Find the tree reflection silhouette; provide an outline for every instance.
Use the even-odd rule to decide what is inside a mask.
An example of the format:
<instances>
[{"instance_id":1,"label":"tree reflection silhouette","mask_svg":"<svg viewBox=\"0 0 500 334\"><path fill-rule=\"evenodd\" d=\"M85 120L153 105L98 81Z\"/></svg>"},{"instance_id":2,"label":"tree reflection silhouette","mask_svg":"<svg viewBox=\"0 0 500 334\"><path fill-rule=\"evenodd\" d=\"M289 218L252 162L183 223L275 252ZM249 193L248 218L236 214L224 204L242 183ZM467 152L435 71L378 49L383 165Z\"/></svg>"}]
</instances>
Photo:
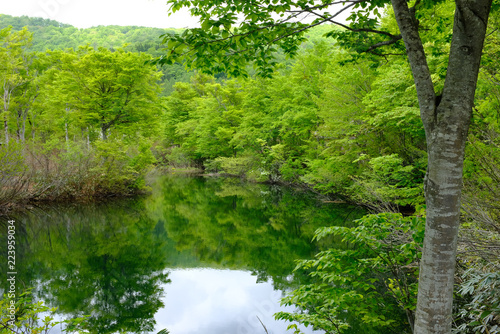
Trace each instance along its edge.
<instances>
[{"instance_id":1,"label":"tree reflection silhouette","mask_svg":"<svg viewBox=\"0 0 500 334\"><path fill-rule=\"evenodd\" d=\"M18 277L27 286L35 286L38 297L51 306L57 306L62 317L77 317L89 314L89 330L93 333L136 333L154 331L155 315L163 305L163 287L169 280L166 268L179 268L205 267L247 270L253 273L259 281L273 280L275 290L289 290L308 278L299 273L292 274L297 259L311 258L320 247L310 242L317 227L328 225L344 225L361 214L354 206L323 204L314 194L290 188L245 183L232 179L213 179L166 176L157 180L150 197L113 201L103 204L52 207L32 211L16 218L26 229L23 243L22 266Z\"/></svg>"},{"instance_id":2,"label":"tree reflection silhouette","mask_svg":"<svg viewBox=\"0 0 500 334\"><path fill-rule=\"evenodd\" d=\"M213 179L185 177L164 177L154 188L154 195L147 200L146 205L151 215L156 219L160 218L166 221L165 225L169 238L175 241L177 249L191 252L199 261L208 266L252 270L261 282L272 278L276 288L283 290L293 285L289 277L295 266L295 260L309 258L319 249L310 242L317 227L328 225L344 225L361 215L359 208L348 205L327 205L319 201L317 196L307 191L284 187L246 183L238 179Z\"/></svg>"},{"instance_id":3,"label":"tree reflection silhouette","mask_svg":"<svg viewBox=\"0 0 500 334\"><path fill-rule=\"evenodd\" d=\"M126 201L103 205L95 205L47 210L23 218L29 221L30 247L33 255L27 260L40 269L42 267L39 278L42 283L38 288L38 296L51 306L57 306L59 313L72 317L89 315L89 330L93 333L131 332L136 333L153 330L155 324L154 315L163 305L161 298L163 294L162 285L168 282L168 273L165 273L166 259L164 250L166 238L162 222L154 222L144 214L144 208L141 201Z\"/></svg>"}]
</instances>

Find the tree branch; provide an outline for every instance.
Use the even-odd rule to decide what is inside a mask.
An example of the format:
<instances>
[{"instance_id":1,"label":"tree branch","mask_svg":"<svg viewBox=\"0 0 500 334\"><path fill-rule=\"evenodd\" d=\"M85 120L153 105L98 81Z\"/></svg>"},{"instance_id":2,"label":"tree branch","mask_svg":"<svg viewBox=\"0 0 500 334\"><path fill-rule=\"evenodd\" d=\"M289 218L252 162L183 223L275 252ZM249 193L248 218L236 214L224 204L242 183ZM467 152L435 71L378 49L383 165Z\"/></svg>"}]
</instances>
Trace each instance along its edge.
<instances>
[{"instance_id":1,"label":"tree branch","mask_svg":"<svg viewBox=\"0 0 500 334\"><path fill-rule=\"evenodd\" d=\"M434 87L426 58L425 53L418 29L414 13L414 8L410 9L405 0L391 0L398 26L405 44L415 83L421 112L421 116L424 123L432 122L434 118L435 107L436 103L436 96L434 91Z\"/></svg>"},{"instance_id":2,"label":"tree branch","mask_svg":"<svg viewBox=\"0 0 500 334\"><path fill-rule=\"evenodd\" d=\"M369 47L366 51L367 52L371 52L376 49L382 46L392 45L393 44L402 39L402 36L400 35L396 35L390 40L377 43Z\"/></svg>"}]
</instances>

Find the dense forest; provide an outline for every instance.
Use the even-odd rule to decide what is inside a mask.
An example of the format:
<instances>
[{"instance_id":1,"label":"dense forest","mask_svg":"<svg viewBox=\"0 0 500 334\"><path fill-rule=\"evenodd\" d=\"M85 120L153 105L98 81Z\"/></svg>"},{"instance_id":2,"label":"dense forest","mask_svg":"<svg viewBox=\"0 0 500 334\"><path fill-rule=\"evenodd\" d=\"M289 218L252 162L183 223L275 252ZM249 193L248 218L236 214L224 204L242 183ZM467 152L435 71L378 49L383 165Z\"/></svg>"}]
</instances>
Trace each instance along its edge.
<instances>
[{"instance_id":1,"label":"dense forest","mask_svg":"<svg viewBox=\"0 0 500 334\"><path fill-rule=\"evenodd\" d=\"M183 34L181 30L109 26L79 29L50 20L0 15L0 56L2 67L0 79L2 135L0 153L0 209L7 210L17 203L41 200L88 200L96 197L132 194L146 190L146 174L154 167L166 166L178 169L196 168L205 172L238 176L254 182L286 183L306 187L335 199L360 204L372 210L374 214L361 219L357 228L328 228L318 231L316 239L345 238L346 249L325 250L314 260L302 262L299 267L312 272L317 281L296 291L285 301L315 312L299 314L279 314L281 318L310 324L331 333L341 333L348 328L354 314L359 315L366 326L365 333L380 328L399 333L409 332L415 306L419 256L423 233L422 221L425 211L423 183L427 167L426 139L411 71L401 45L392 45L388 55L361 54L325 34L338 36L342 31L329 25L315 26L292 60L276 49L277 69L273 76L261 77L249 66L247 78L230 76L226 73L206 74L196 71L188 72L180 62L160 67L153 60L164 53L160 35ZM456 279L455 329L461 333L500 333L500 233L499 217L500 213L500 89L500 33L497 29L500 17L492 13L485 43L474 108L466 149L462 203L462 224ZM423 30L422 38L434 84L443 88L452 31L453 2L442 2L433 9L437 19ZM387 29L397 30L394 15L388 12L381 22ZM394 320L380 315L380 304L401 318ZM364 283L353 287L354 277L368 278ZM348 267L350 274L338 274ZM367 245L363 250L351 245ZM332 290L331 283L343 287Z\"/></svg>"}]
</instances>

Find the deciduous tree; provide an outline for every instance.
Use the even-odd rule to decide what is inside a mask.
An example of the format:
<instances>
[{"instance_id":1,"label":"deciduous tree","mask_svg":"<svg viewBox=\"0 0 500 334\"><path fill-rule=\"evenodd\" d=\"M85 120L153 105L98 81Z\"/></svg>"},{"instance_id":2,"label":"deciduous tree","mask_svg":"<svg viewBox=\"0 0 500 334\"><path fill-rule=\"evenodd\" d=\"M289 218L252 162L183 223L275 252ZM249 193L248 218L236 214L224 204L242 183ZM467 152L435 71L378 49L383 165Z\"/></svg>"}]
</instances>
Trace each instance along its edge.
<instances>
[{"instance_id":1,"label":"deciduous tree","mask_svg":"<svg viewBox=\"0 0 500 334\"><path fill-rule=\"evenodd\" d=\"M54 59L59 59L50 73L54 79L51 94L54 103L58 105L59 112L75 113L74 118L81 125L99 127L102 139L107 139L110 129L119 128L122 133L138 131L147 132L155 129L155 125L159 115L160 105L158 100L159 90L158 80L160 75L154 66L145 63L150 57L146 55L127 52L122 50L112 51L102 48L95 50L89 47L82 47L76 52L54 52Z\"/></svg>"},{"instance_id":2,"label":"deciduous tree","mask_svg":"<svg viewBox=\"0 0 500 334\"><path fill-rule=\"evenodd\" d=\"M27 84L30 80L28 76L26 50L31 42L32 36L30 32L26 29L16 32L12 32L12 27L8 27L0 31L0 63L2 64L0 68L0 93L3 103L2 107L4 128L5 144L9 144L9 114L11 110L11 104L14 97L15 90L22 86Z\"/></svg>"}]
</instances>

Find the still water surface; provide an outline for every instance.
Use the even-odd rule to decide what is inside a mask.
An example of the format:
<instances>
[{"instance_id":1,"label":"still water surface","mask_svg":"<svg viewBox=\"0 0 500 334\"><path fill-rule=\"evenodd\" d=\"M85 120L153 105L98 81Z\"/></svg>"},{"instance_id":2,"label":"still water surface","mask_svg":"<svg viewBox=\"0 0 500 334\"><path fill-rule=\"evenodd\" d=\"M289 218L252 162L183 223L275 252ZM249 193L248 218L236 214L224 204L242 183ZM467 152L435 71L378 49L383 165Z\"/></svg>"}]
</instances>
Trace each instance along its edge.
<instances>
[{"instance_id":1,"label":"still water surface","mask_svg":"<svg viewBox=\"0 0 500 334\"><path fill-rule=\"evenodd\" d=\"M285 292L295 288L304 277L292 273L296 259L310 258L319 250L310 241L316 228L327 225L342 225L360 215L354 206L322 202L311 193L283 187L243 183L233 179L164 176L155 181L150 195L137 199L117 200L103 203L36 208L28 213L14 217L18 228L18 279L23 285L35 287L37 297L50 306L57 306L60 319L89 314L92 330L97 333L155 333L165 328L172 334L227 334L266 333L286 333L287 323L274 321L273 314L284 309L278 302Z\"/></svg>"}]
</instances>

